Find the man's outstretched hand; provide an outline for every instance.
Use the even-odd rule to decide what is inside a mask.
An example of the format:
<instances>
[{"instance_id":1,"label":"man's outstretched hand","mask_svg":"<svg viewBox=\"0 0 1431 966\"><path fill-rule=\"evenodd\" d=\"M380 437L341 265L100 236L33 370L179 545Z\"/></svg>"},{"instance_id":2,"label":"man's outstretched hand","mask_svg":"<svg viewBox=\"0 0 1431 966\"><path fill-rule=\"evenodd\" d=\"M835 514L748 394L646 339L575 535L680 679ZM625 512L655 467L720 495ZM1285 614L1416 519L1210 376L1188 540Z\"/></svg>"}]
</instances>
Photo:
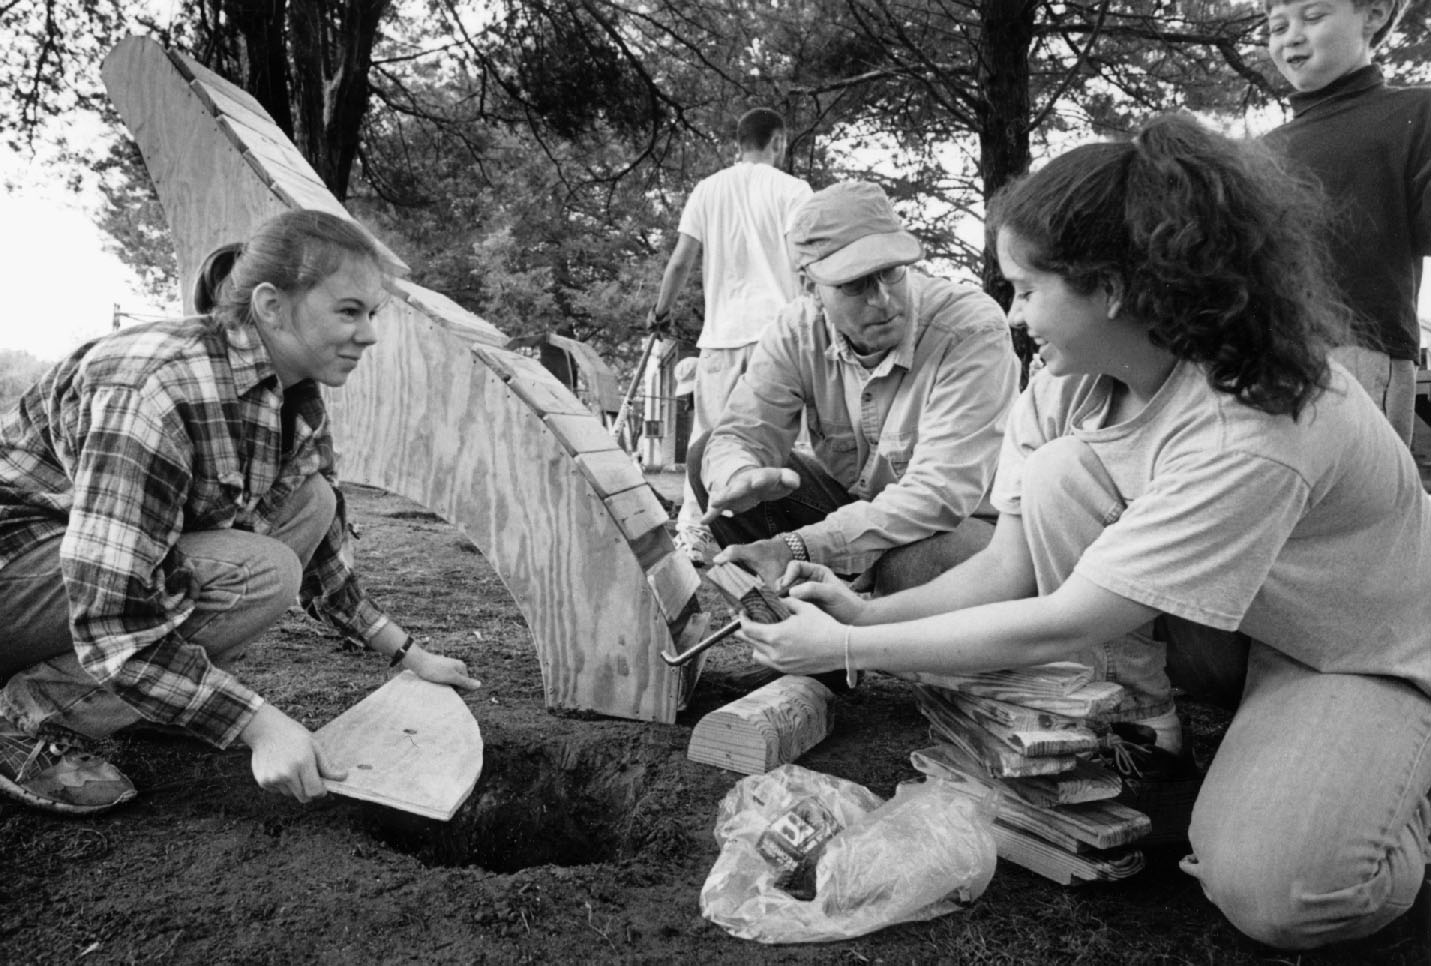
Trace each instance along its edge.
<instances>
[{"instance_id":1,"label":"man's outstretched hand","mask_svg":"<svg viewBox=\"0 0 1431 966\"><path fill-rule=\"evenodd\" d=\"M707 511L701 521L707 525L720 516L743 512L761 503L777 500L795 491L800 485L799 475L791 468L754 468L740 472L725 487L709 494Z\"/></svg>"}]
</instances>

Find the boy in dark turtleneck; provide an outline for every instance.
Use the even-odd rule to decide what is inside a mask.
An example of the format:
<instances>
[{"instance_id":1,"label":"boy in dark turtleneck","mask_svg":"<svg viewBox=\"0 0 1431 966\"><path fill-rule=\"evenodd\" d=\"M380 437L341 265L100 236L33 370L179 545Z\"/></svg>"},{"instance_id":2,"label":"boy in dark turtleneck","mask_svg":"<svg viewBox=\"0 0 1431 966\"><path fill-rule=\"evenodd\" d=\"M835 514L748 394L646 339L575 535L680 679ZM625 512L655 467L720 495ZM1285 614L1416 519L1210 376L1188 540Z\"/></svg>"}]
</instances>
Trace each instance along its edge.
<instances>
[{"instance_id":1,"label":"boy in dark turtleneck","mask_svg":"<svg viewBox=\"0 0 1431 966\"><path fill-rule=\"evenodd\" d=\"M1404 7L1403 0L1275 0L1267 3L1269 52L1278 69L1297 91L1291 97L1294 119L1266 135L1266 141L1319 181L1335 211L1335 231L1327 243L1334 271L1345 300L1357 317L1359 345L1341 348L1335 355L1362 383L1405 441L1410 441L1420 336L1416 307L1423 258L1431 256L1431 88L1388 87L1371 55L1393 28Z\"/></svg>"}]
</instances>

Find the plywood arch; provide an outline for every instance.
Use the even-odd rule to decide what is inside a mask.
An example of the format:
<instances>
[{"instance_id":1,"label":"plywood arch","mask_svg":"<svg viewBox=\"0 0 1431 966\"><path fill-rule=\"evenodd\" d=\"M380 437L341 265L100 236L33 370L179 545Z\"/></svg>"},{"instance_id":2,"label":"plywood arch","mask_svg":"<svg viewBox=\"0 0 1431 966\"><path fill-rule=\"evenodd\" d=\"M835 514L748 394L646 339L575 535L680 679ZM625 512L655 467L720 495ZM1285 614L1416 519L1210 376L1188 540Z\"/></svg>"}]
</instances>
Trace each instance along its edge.
<instances>
[{"instance_id":1,"label":"plywood arch","mask_svg":"<svg viewBox=\"0 0 1431 966\"><path fill-rule=\"evenodd\" d=\"M549 706L644 720L672 721L692 680L658 657L694 607L695 570L673 547L664 527L666 515L641 473L580 401L532 359L500 348L509 340L499 330L437 293L402 281L378 321L380 339L342 390L327 393L343 480L379 486L420 502L465 532L484 552L515 598L531 629ZM200 65L145 38L130 37L113 49L104 65L105 86L139 145L170 222L186 296L206 252L246 235L261 221L289 208L318 208L351 217L252 97Z\"/></svg>"}]
</instances>

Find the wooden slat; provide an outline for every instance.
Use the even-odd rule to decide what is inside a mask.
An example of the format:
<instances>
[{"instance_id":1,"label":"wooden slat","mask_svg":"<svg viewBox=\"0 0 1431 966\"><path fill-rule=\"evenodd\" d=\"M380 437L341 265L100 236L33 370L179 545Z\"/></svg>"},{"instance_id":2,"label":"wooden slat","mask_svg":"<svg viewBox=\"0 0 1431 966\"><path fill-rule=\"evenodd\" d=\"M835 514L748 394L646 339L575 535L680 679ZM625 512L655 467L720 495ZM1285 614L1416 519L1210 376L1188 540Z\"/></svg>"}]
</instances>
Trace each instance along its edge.
<instances>
[{"instance_id":1,"label":"wooden slat","mask_svg":"<svg viewBox=\"0 0 1431 966\"><path fill-rule=\"evenodd\" d=\"M628 453L618 449L608 451L583 453L574 457L574 462L595 490L605 499L622 492L637 488L650 488L644 477Z\"/></svg>"},{"instance_id":2,"label":"wooden slat","mask_svg":"<svg viewBox=\"0 0 1431 966\"><path fill-rule=\"evenodd\" d=\"M670 517L658 500L653 490L648 486L644 488L634 488L604 498L608 511L633 547L642 541L655 530L663 528ZM670 544L669 536L665 543Z\"/></svg>"},{"instance_id":3,"label":"wooden slat","mask_svg":"<svg viewBox=\"0 0 1431 966\"><path fill-rule=\"evenodd\" d=\"M523 399L538 415L573 415L591 417L590 411L564 386L536 361L518 353L482 345L474 345L471 350L507 381L513 392Z\"/></svg>"},{"instance_id":4,"label":"wooden slat","mask_svg":"<svg viewBox=\"0 0 1431 966\"><path fill-rule=\"evenodd\" d=\"M554 414L546 417L545 422L567 450L573 454L598 453L622 453L628 463L632 462L629 456L621 450L608 430L588 413L576 417Z\"/></svg>"},{"instance_id":5,"label":"wooden slat","mask_svg":"<svg viewBox=\"0 0 1431 966\"><path fill-rule=\"evenodd\" d=\"M442 821L449 820L473 790L483 767L483 744L480 728L460 696L450 687L429 683L406 670L315 733L315 739L333 765L348 770L344 781L323 780L326 788L336 794L376 803Z\"/></svg>"},{"instance_id":6,"label":"wooden slat","mask_svg":"<svg viewBox=\"0 0 1431 966\"><path fill-rule=\"evenodd\" d=\"M410 305L430 318L434 323L449 329L456 335L484 346L501 348L508 340L506 335L484 319L464 308L448 297L405 280L397 280L393 286L395 293Z\"/></svg>"},{"instance_id":7,"label":"wooden slat","mask_svg":"<svg viewBox=\"0 0 1431 966\"><path fill-rule=\"evenodd\" d=\"M1071 885L1078 882L1113 881L1124 879L1141 872L1146 864L1143 853L1136 849L1121 849L1108 852L1073 854L1059 849L1033 836L995 821L993 834L999 858L1025 868L1062 885Z\"/></svg>"},{"instance_id":8,"label":"wooden slat","mask_svg":"<svg viewBox=\"0 0 1431 966\"><path fill-rule=\"evenodd\" d=\"M668 623L674 622L699 588L700 578L694 567L684 555L672 552L647 570L647 578L652 594L659 603Z\"/></svg>"}]
</instances>

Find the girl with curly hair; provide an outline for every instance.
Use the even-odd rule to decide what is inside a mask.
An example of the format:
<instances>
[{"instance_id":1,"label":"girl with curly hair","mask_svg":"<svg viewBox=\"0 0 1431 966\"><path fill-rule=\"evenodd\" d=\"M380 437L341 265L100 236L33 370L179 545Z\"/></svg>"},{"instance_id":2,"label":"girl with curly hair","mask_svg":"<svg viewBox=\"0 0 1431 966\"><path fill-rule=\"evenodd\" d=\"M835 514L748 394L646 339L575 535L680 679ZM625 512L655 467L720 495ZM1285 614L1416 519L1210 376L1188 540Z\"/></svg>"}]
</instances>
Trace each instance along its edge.
<instances>
[{"instance_id":1,"label":"girl with curly hair","mask_svg":"<svg viewBox=\"0 0 1431 966\"><path fill-rule=\"evenodd\" d=\"M1122 718L1150 724L1169 753L1181 748L1171 686L1236 709L1201 785L1187 836L1193 849L1182 865L1240 931L1277 947L1302 949L1371 934L1409 909L1423 880L1431 812L1431 505L1410 454L1364 390L1326 352L1344 340L1345 314L1324 284L1315 200L1257 145L1216 136L1185 115L1153 119L1131 140L1080 146L1005 189L991 203L988 223L1003 273L1015 290L1010 321L1026 325L1043 361L1011 416L992 497L1001 514L989 549L923 587L882 598L863 600L821 567L791 564L791 619L742 629L761 660L785 672L816 673L838 668L964 673L1066 660L1080 660L1126 688Z\"/></svg>"}]
</instances>

